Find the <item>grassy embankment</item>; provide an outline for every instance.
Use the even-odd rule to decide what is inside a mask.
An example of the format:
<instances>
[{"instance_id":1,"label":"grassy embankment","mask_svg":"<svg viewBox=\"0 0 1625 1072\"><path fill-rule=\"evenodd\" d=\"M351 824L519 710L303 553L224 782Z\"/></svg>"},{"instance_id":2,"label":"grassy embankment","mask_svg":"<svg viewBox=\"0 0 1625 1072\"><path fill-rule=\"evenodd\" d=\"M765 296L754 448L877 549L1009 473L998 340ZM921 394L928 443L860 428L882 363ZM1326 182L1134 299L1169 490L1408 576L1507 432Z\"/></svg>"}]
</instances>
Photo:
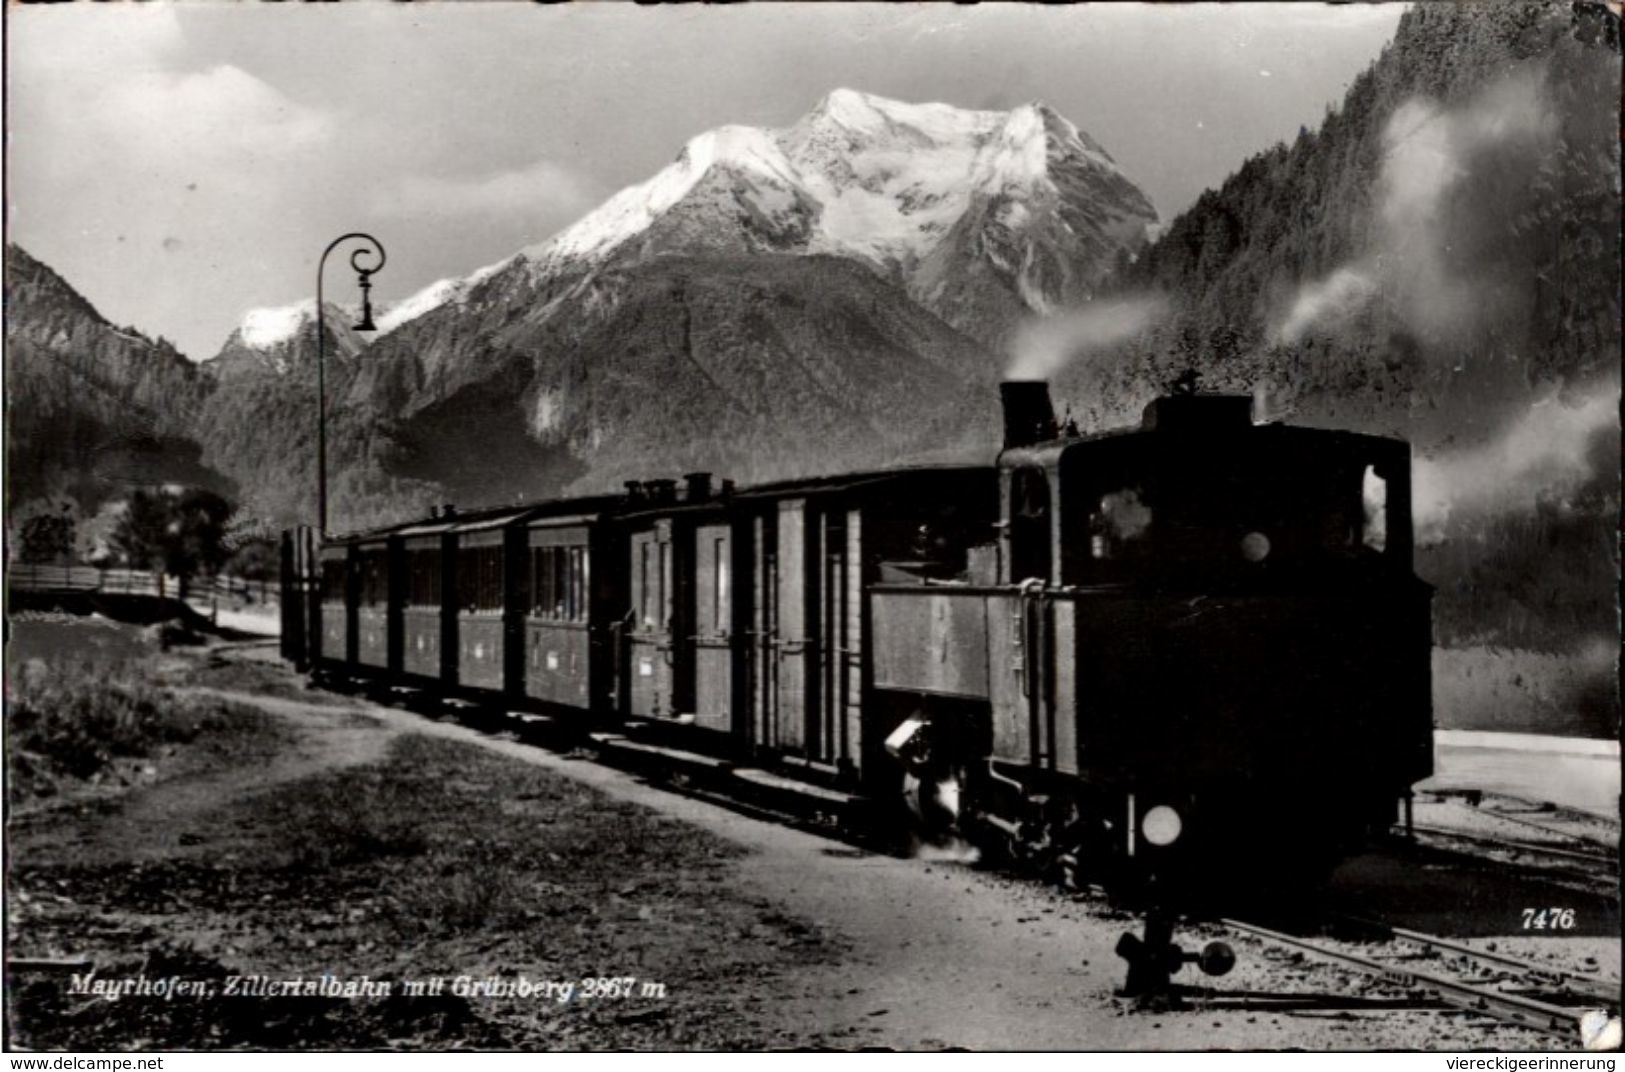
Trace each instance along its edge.
<instances>
[{"instance_id":1,"label":"grassy embankment","mask_svg":"<svg viewBox=\"0 0 1625 1072\"><path fill-rule=\"evenodd\" d=\"M122 659L113 662L70 657L53 660L31 659L14 668L6 708L6 750L8 794L13 802L54 795L79 783L95 783L110 779L126 780L156 771L148 761L226 723L220 703L184 696L157 684L150 660Z\"/></svg>"},{"instance_id":2,"label":"grassy embankment","mask_svg":"<svg viewBox=\"0 0 1625 1072\"><path fill-rule=\"evenodd\" d=\"M32 772L47 772L54 793L133 757L157 770L92 808L52 807L12 834L13 955L87 957L103 979L176 976L209 984L214 993L168 999L133 995L111 1001L71 992L69 978L19 975L10 989L6 1019L13 1044L45 1048L597 1048L794 1046L808 1038L774 1014L775 998L799 967L829 960L831 940L742 889L744 851L702 832L533 766L466 745L380 729L371 760L310 773L312 756L329 756L319 729L336 725L353 741L357 725L325 714L297 731L256 711L217 705L144 683L135 674L46 674L20 682L10 717ZM223 993L228 975L319 978L389 982L391 997L235 997ZM571 999L456 995L456 979L492 977L573 984ZM631 997L587 998L584 979L634 977ZM266 758L266 736L280 731L297 762L279 779L280 760ZM440 994L404 997L404 981L441 978Z\"/></svg>"}]
</instances>

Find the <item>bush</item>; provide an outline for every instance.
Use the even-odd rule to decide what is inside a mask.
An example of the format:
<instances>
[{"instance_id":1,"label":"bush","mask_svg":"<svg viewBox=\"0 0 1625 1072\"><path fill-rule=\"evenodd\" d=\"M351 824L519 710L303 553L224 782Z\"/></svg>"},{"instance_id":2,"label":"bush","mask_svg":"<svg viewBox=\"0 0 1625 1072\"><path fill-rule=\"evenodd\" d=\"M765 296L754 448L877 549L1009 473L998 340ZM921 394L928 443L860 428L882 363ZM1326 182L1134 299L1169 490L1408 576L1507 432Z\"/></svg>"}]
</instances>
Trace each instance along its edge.
<instances>
[{"instance_id":1,"label":"bush","mask_svg":"<svg viewBox=\"0 0 1625 1072\"><path fill-rule=\"evenodd\" d=\"M34 795L51 791L51 783L58 778L89 779L108 769L118 758L143 758L163 744L192 740L200 731L217 726L220 715L213 708L183 699L168 690L151 685L145 663L61 662L29 661L17 675L7 707L10 773L16 791Z\"/></svg>"}]
</instances>

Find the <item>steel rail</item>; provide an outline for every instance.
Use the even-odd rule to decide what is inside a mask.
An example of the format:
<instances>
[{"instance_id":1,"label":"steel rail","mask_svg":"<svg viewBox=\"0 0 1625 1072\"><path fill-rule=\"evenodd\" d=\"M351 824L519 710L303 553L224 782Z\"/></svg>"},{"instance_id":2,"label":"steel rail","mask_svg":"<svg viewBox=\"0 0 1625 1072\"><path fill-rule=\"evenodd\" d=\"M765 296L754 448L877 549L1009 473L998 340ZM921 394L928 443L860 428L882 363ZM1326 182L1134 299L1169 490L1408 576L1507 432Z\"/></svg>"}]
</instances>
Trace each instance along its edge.
<instances>
[{"instance_id":1,"label":"steel rail","mask_svg":"<svg viewBox=\"0 0 1625 1072\"><path fill-rule=\"evenodd\" d=\"M1568 839L1598 849L1617 852L1618 846L1587 834L1564 830L1533 821L1527 818L1486 807L1473 809L1464 804L1459 806L1476 814L1489 816L1544 832L1551 835Z\"/></svg>"},{"instance_id":2,"label":"steel rail","mask_svg":"<svg viewBox=\"0 0 1625 1072\"><path fill-rule=\"evenodd\" d=\"M1413 832L1487 845L1510 851L1548 855L1554 857L1604 865L1617 868L1620 862L1618 857L1596 853L1587 853L1571 849L1541 845L1537 843L1514 840L1481 833L1468 832L1422 824L1411 824Z\"/></svg>"},{"instance_id":3,"label":"steel rail","mask_svg":"<svg viewBox=\"0 0 1625 1072\"><path fill-rule=\"evenodd\" d=\"M1603 979L1588 977L1507 954L1478 948L1429 934L1357 917L1333 917L1333 921L1360 927L1389 938L1409 942L1430 950L1435 949L1487 965L1516 971L1538 981L1556 986L1577 996L1607 1002L1617 1009L1621 1000L1621 986Z\"/></svg>"},{"instance_id":4,"label":"steel rail","mask_svg":"<svg viewBox=\"0 0 1625 1072\"><path fill-rule=\"evenodd\" d=\"M1351 967L1408 990L1421 993L1454 1006L1557 1036L1570 1043L1581 1039L1581 1017L1590 1010L1562 1006L1517 994L1507 993L1438 975L1407 969L1244 922L1225 918L1218 922L1232 930L1296 949Z\"/></svg>"}]
</instances>

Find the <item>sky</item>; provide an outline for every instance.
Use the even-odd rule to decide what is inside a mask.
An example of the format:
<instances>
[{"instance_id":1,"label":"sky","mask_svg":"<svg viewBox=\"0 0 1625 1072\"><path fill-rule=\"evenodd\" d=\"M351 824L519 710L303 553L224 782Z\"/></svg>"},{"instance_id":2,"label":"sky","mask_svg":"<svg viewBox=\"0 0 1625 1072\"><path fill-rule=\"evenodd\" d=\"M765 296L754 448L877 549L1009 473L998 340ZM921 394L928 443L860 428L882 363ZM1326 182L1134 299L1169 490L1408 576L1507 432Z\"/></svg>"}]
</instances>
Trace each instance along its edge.
<instances>
[{"instance_id":1,"label":"sky","mask_svg":"<svg viewBox=\"0 0 1625 1072\"><path fill-rule=\"evenodd\" d=\"M195 360L213 356L250 309L311 299L321 252L333 238L356 229L377 235L389 256L374 285L374 300L400 300L439 278L461 276L545 239L622 187L644 180L675 158L688 138L724 123L786 127L838 86L900 99L998 110L1042 100L1094 136L1169 220L1254 153L1315 126L1394 34L1402 4L964 5L757 4L648 7L609 3L541 7L522 3L257 5L163 1L140 5L7 5L6 237L58 271L112 321L170 339ZM354 301L353 277L336 255L327 271L328 300Z\"/></svg>"}]
</instances>

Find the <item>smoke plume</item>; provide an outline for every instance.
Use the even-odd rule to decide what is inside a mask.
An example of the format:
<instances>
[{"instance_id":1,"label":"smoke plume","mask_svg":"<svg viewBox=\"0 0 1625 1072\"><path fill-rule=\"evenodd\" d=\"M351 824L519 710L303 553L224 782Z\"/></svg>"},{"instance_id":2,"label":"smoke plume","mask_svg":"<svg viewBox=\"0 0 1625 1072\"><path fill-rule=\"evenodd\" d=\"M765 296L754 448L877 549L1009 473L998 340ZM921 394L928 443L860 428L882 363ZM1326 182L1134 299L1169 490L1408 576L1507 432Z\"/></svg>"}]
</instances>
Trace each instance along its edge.
<instances>
[{"instance_id":1,"label":"smoke plume","mask_svg":"<svg viewBox=\"0 0 1625 1072\"><path fill-rule=\"evenodd\" d=\"M1166 302L1158 297L1133 296L1097 301L1053 316L1028 319L1017 328L1012 341L1012 360L1005 373L1005 379L1021 380L1049 379L1076 359L1115 345L1142 333L1166 310Z\"/></svg>"},{"instance_id":2,"label":"smoke plume","mask_svg":"<svg viewBox=\"0 0 1625 1072\"><path fill-rule=\"evenodd\" d=\"M1620 387L1616 381L1570 404L1554 396L1530 407L1485 445L1428 459L1418 458L1413 465L1413 506L1418 538L1424 543L1438 542L1453 514L1534 509L1540 497L1570 495L1600 475L1597 459L1611 457L1612 445L1617 442Z\"/></svg>"},{"instance_id":3,"label":"smoke plume","mask_svg":"<svg viewBox=\"0 0 1625 1072\"><path fill-rule=\"evenodd\" d=\"M1397 109L1384 129L1374 237L1366 255L1300 287L1270 332L1274 341L1293 345L1314 330L1335 330L1379 297L1400 322L1420 337L1462 342L1500 308L1503 286L1492 258L1483 256L1485 239L1503 229L1509 212L1547 158L1558 129L1558 117L1547 98L1540 70L1526 70L1498 81L1461 106L1451 109L1425 98L1411 98Z\"/></svg>"},{"instance_id":4,"label":"smoke plume","mask_svg":"<svg viewBox=\"0 0 1625 1072\"><path fill-rule=\"evenodd\" d=\"M1377 292L1377 282L1366 269L1344 266L1324 279L1308 284L1301 288L1289 312L1273 333L1277 341L1291 344L1300 341L1310 328L1317 326L1337 327L1362 308Z\"/></svg>"}]
</instances>

